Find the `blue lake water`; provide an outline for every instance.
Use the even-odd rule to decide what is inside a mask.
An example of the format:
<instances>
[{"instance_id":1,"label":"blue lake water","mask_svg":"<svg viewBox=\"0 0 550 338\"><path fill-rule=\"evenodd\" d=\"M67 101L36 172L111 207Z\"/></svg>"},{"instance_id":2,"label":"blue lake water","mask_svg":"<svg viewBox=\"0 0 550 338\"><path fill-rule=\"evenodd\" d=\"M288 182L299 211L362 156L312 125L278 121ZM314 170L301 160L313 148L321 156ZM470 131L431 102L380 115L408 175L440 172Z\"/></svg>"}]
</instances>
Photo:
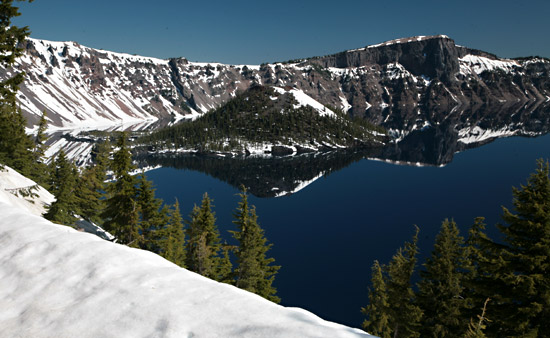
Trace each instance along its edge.
<instances>
[{"instance_id":1,"label":"blue lake water","mask_svg":"<svg viewBox=\"0 0 550 338\"><path fill-rule=\"evenodd\" d=\"M403 166L372 160L362 160L320 179L293 195L276 198L257 198L250 195L250 202L256 206L260 223L273 247L269 253L282 267L274 282L283 305L301 307L313 312L323 318L359 328L364 318L359 310L367 304L367 288L370 283L370 272L374 259L386 264L399 246L412 237L415 223L421 228L419 242L421 260L429 254L442 220L446 218L454 218L464 235L476 216L485 216L489 234L493 237L499 236L493 225L500 221L501 206L512 207L512 186L519 187L534 170L536 158L550 158L550 135L534 138L517 137L502 139L481 147L456 154L453 162L443 167L423 167ZM207 192L214 200L217 223L223 237L229 239L228 230L233 230L232 215L239 199L235 187L200 172L162 167L147 174L157 187L157 195L170 204L178 197L182 213L186 218L194 204L199 204L203 193Z\"/></svg>"}]
</instances>

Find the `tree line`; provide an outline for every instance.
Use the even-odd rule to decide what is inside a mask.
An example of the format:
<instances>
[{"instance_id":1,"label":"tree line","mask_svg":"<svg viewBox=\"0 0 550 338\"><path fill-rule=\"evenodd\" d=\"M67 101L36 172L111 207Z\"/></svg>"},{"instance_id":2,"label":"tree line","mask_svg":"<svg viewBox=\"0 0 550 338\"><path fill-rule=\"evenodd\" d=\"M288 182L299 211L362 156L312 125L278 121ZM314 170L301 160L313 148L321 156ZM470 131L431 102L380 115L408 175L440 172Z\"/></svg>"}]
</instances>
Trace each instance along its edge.
<instances>
[{"instance_id":1,"label":"tree line","mask_svg":"<svg viewBox=\"0 0 550 338\"><path fill-rule=\"evenodd\" d=\"M461 236L454 220L444 220L430 256L419 271L419 282L413 285L413 276L416 272L418 227L411 241L398 250L388 264L381 265L377 260L372 267L372 278L369 290L369 304L361 310L367 317L363 325L365 330L382 338L415 337L550 337L550 183L548 162L539 160L535 171L519 189L513 188L513 203L515 211L503 207L502 223L496 225L504 240L499 241L489 238L485 232L484 217L476 218L465 237Z\"/></svg>"},{"instance_id":2,"label":"tree line","mask_svg":"<svg viewBox=\"0 0 550 338\"><path fill-rule=\"evenodd\" d=\"M50 166L49 189L56 197L44 217L57 223L73 226L81 219L97 224L110 233L121 243L156 253L180 266L209 278L248 290L275 302L280 301L272 284L279 267L272 264L275 260L266 256L270 246L258 222L255 207L249 205L246 188L241 187L241 200L234 214L234 223L237 230L230 232L238 245L230 245L221 241L210 197L205 193L199 206L194 206L187 220L183 220L178 201L169 206L155 196L155 190L144 174L131 175L135 169L127 142L127 133L121 133L115 145L115 150L110 159L111 147L108 139L97 144L91 152L95 162L80 172L61 150ZM113 173L108 180L107 171Z\"/></svg>"}]
</instances>

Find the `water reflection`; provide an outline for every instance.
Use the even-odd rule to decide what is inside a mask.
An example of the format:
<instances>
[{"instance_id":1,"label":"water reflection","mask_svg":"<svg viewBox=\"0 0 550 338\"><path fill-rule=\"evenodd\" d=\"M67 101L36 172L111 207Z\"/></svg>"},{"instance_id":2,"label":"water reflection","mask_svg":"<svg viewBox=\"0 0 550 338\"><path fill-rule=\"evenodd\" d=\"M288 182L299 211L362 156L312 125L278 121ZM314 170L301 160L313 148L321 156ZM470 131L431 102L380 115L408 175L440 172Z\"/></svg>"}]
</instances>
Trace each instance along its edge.
<instances>
[{"instance_id":1,"label":"water reflection","mask_svg":"<svg viewBox=\"0 0 550 338\"><path fill-rule=\"evenodd\" d=\"M344 168L355 162L365 158L380 160L400 164L422 166L442 166L451 162L456 153L481 146L498 138L517 135L524 136L534 136L546 134L550 131L550 111L548 103L533 102L532 104L517 106L482 106L449 112L445 118L426 123L420 128L414 126L399 135L391 142L384 147L369 149L338 150L281 157L253 157L207 154L192 155L188 154L161 154L142 152L136 154L135 158L141 166L160 166L199 171L237 187L242 184L249 188L250 193L258 197L275 197L295 193L319 178Z\"/></svg>"}]
</instances>

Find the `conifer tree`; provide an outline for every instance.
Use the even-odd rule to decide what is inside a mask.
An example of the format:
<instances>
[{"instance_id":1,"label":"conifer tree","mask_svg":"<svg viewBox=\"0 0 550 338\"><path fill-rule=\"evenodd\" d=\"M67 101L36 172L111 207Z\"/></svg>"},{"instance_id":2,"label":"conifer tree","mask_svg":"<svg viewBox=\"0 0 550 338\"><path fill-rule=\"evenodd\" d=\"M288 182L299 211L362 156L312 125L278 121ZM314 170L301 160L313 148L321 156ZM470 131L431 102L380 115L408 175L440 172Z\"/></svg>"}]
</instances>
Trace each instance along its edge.
<instances>
[{"instance_id":1,"label":"conifer tree","mask_svg":"<svg viewBox=\"0 0 550 338\"><path fill-rule=\"evenodd\" d=\"M529 177L526 184L519 189L513 188L515 214L503 206L503 213L502 217L505 223L497 226L504 236L504 244L495 246L495 251L498 256L494 263L493 277L498 292L493 298L491 317L495 325L491 325L493 331L498 328L497 334L501 336L520 337L550 337L550 260L550 190L549 163L539 159L535 172Z\"/></svg>"},{"instance_id":2,"label":"conifer tree","mask_svg":"<svg viewBox=\"0 0 550 338\"><path fill-rule=\"evenodd\" d=\"M386 268L387 278L386 285L390 302L389 313L389 323L394 338L400 338L419 337L420 321L423 315L421 309L416 304L415 295L411 285L411 279L415 270L416 260L416 256L418 251L417 244L419 228L416 228L416 232L413 238L412 242L406 242L404 248L399 249Z\"/></svg>"},{"instance_id":3,"label":"conifer tree","mask_svg":"<svg viewBox=\"0 0 550 338\"><path fill-rule=\"evenodd\" d=\"M219 264L220 237L219 232L215 223L215 216L211 209L211 201L207 193L205 193L200 207L194 206L190 216L186 230L186 235L188 239L186 245L186 267L190 270L198 273L206 277L213 279L217 277L217 268Z\"/></svg>"},{"instance_id":4,"label":"conifer tree","mask_svg":"<svg viewBox=\"0 0 550 338\"><path fill-rule=\"evenodd\" d=\"M224 242L221 249L222 252L217 269L217 275L216 279L217 281L229 284L234 284L233 273L233 266L231 261L229 252L233 250L233 247Z\"/></svg>"},{"instance_id":5,"label":"conifer tree","mask_svg":"<svg viewBox=\"0 0 550 338\"><path fill-rule=\"evenodd\" d=\"M76 197L81 217L86 220L100 225L102 220L100 216L104 208L103 189L104 191L104 182L97 179L100 175L97 173L98 169L96 166L89 166L83 170L77 182L77 187L75 191L75 197Z\"/></svg>"},{"instance_id":6,"label":"conifer tree","mask_svg":"<svg viewBox=\"0 0 550 338\"><path fill-rule=\"evenodd\" d=\"M54 161L54 168L51 179L51 190L56 199L48 208L47 213L43 216L47 219L60 224L69 225L73 225L77 219L75 214L78 214L78 204L75 195L75 191L77 183L78 172L74 164L67 159L63 150L61 150Z\"/></svg>"},{"instance_id":7,"label":"conifer tree","mask_svg":"<svg viewBox=\"0 0 550 338\"><path fill-rule=\"evenodd\" d=\"M26 122L22 115L21 111L17 107L16 96L19 86L24 81L24 72L19 72L12 77L0 82L0 164L5 164L20 172L22 174L34 178L33 176L36 172L34 169L33 143L31 139L25 132L25 126ZM13 6L13 0L4 0L0 5L0 66L6 69L10 69L13 65L16 59L22 55L23 49L19 47L19 43L25 40L30 33L27 27L18 27L12 24L11 19L20 15L17 7Z\"/></svg>"},{"instance_id":8,"label":"conifer tree","mask_svg":"<svg viewBox=\"0 0 550 338\"><path fill-rule=\"evenodd\" d=\"M34 152L40 157L44 156L45 151L47 147L46 148L45 142L47 138L46 134L45 133L47 129L47 126L46 111L43 111L41 118L38 125L37 133L35 137L35 148Z\"/></svg>"},{"instance_id":9,"label":"conifer tree","mask_svg":"<svg viewBox=\"0 0 550 338\"><path fill-rule=\"evenodd\" d=\"M424 265L425 269L420 272L421 278L419 285L418 302L424 314L422 323L423 329L422 337L463 337L469 321L464 318L464 311L467 307L466 299L464 293L464 274L468 265L463 237L459 235L459 231L455 222L446 219L442 223L441 229L436 238L433 252Z\"/></svg>"},{"instance_id":10,"label":"conifer tree","mask_svg":"<svg viewBox=\"0 0 550 338\"><path fill-rule=\"evenodd\" d=\"M147 180L144 174L142 174L139 179L138 194L138 200L140 212L140 226L143 238L141 245L141 248L158 253L160 252L159 242L161 238L161 229L166 225L166 210L161 210L162 200L155 197L155 190L152 185L152 182Z\"/></svg>"},{"instance_id":11,"label":"conifer tree","mask_svg":"<svg viewBox=\"0 0 550 338\"><path fill-rule=\"evenodd\" d=\"M109 167L109 154L111 149L108 141L103 141L95 144L91 153L93 164L88 166L83 170L77 183L76 196L78 200L80 215L85 219L96 224L101 225L103 221L102 217L105 207L105 201L106 181L107 177L106 173Z\"/></svg>"},{"instance_id":12,"label":"conifer tree","mask_svg":"<svg viewBox=\"0 0 550 338\"><path fill-rule=\"evenodd\" d=\"M44 160L44 156L47 149L48 148L45 143L47 136L45 133L47 129L46 111L44 111L40 120L36 136L34 139L34 147L33 151L34 157L33 159L34 163L34 168L32 176L33 180L46 188L48 188L47 184L48 180L47 174L48 170L47 166Z\"/></svg>"},{"instance_id":13,"label":"conifer tree","mask_svg":"<svg viewBox=\"0 0 550 338\"><path fill-rule=\"evenodd\" d=\"M117 238L119 242L136 247L138 247L141 241L139 225L139 205L137 198L136 179L130 173L133 167L130 153L126 143L126 133L122 133L116 144L118 150L114 153L111 165L114 181L107 188L106 208L102 214L104 221L103 227Z\"/></svg>"},{"instance_id":14,"label":"conifer tree","mask_svg":"<svg viewBox=\"0 0 550 338\"><path fill-rule=\"evenodd\" d=\"M167 212L169 220L164 231L163 241L161 247L161 255L168 260L182 267L185 267L185 259L186 255L185 248L185 234L183 228L183 221L180 212L178 199L177 198L174 204Z\"/></svg>"},{"instance_id":15,"label":"conifer tree","mask_svg":"<svg viewBox=\"0 0 550 338\"><path fill-rule=\"evenodd\" d=\"M249 208L246 190L243 186L240 194L241 200L235 213L233 223L237 225L237 231L232 231L233 236L239 243L238 248L235 253L237 261L235 284L238 287L257 294L274 302L280 302L279 297L275 296L276 290L272 284L280 266L273 266L274 259L265 257L272 244L267 244L263 229L258 225L255 207Z\"/></svg>"},{"instance_id":16,"label":"conifer tree","mask_svg":"<svg viewBox=\"0 0 550 338\"><path fill-rule=\"evenodd\" d=\"M381 267L378 261L375 261L372 270L372 288L369 288L369 303L366 307L361 309L362 313L369 317L363 323L362 325L366 332L377 336L381 338L391 338L391 329L389 325L389 306L390 308L385 278Z\"/></svg>"},{"instance_id":17,"label":"conifer tree","mask_svg":"<svg viewBox=\"0 0 550 338\"><path fill-rule=\"evenodd\" d=\"M475 318L478 314L478 310L483 307L484 302L488 296L493 294L495 286L492 276L491 270L493 269L493 256L491 248L495 245L485 233L486 226L483 217L477 217L468 232L468 236L465 242L465 251L467 258L467 263L465 267L464 278L465 295L467 307L464 311L463 319Z\"/></svg>"}]
</instances>

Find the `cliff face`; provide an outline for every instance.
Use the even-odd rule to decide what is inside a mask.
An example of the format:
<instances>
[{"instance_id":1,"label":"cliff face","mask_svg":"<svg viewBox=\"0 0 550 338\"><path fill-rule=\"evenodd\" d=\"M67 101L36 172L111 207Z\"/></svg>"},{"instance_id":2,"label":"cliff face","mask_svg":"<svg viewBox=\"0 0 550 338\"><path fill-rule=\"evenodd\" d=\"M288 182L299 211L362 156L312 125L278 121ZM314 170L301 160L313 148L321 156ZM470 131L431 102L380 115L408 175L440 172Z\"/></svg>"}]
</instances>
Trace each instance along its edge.
<instances>
[{"instance_id":1,"label":"cliff face","mask_svg":"<svg viewBox=\"0 0 550 338\"><path fill-rule=\"evenodd\" d=\"M45 109L53 125L68 127L95 124L115 124L161 118L195 117L222 104L253 84L287 86L299 89L323 104L343 110L354 116L361 117L392 130L397 135L404 135L427 126L436 126L458 112L460 128L473 127L468 121L476 117L467 112L480 112L480 107L499 105L506 106L505 110L550 100L550 61L542 58L500 59L491 54L455 45L453 40L445 36L431 36L400 39L332 55L282 63L253 66L195 63L182 58L166 60L109 52L85 47L73 42L53 42L30 39L24 45L27 54L18 61L16 68L29 74L19 94L20 105L31 125ZM14 70L0 70L0 79L8 76Z\"/></svg>"}]
</instances>

